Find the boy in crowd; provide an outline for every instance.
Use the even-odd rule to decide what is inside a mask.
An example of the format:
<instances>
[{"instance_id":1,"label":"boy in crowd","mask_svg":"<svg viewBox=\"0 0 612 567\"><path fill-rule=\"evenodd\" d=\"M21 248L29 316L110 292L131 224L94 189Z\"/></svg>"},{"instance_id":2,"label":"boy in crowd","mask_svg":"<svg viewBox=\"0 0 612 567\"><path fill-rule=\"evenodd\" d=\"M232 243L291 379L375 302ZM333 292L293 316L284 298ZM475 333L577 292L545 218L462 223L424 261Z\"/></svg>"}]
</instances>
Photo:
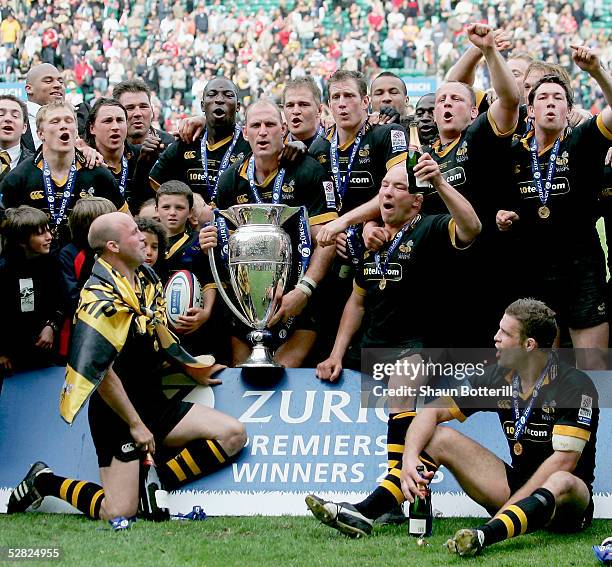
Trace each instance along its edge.
<instances>
[{"instance_id":1,"label":"boy in crowd","mask_svg":"<svg viewBox=\"0 0 612 567\"><path fill-rule=\"evenodd\" d=\"M158 272L163 283L167 282L173 272L180 270L190 270L203 286L203 297L204 307L191 307L186 315L179 317L179 325L176 330L182 335L182 343L187 344L194 352L205 345L208 352L214 355L217 360L227 360L229 356L229 332L219 332L220 328L226 328L224 312L221 305L213 312L216 296L216 287L212 282L207 256L200 249L197 231L192 231L190 221L194 204L194 195L189 186L180 181L172 180L162 184L156 194L156 207L161 223L168 234L168 244L163 262L158 262ZM212 318L215 322L214 326L206 325L207 329L214 327L214 333L209 332L202 327Z\"/></svg>"}]
</instances>

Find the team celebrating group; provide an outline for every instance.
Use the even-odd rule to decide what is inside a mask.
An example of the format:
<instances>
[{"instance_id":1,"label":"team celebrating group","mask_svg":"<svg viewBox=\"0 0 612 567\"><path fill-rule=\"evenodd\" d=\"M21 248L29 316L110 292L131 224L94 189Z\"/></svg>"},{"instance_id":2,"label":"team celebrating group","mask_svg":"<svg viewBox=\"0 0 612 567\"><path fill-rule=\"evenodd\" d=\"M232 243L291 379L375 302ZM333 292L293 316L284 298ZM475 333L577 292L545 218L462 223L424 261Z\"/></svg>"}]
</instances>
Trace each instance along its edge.
<instances>
[{"instance_id":1,"label":"team celebrating group","mask_svg":"<svg viewBox=\"0 0 612 567\"><path fill-rule=\"evenodd\" d=\"M447 547L462 556L476 554L490 544L542 528L573 532L589 525L593 512L592 490L598 417L597 392L585 370L606 368L609 333L605 260L595 224L612 193L609 153L612 142L612 78L590 48L574 46L573 62L598 84L608 105L596 117L574 108L570 79L562 67L522 56L503 58L498 34L481 23L466 27L472 45L435 92L422 97L409 117L405 83L393 73L383 72L368 85L359 72L338 70L328 80L328 103L334 123L322 124L322 94L309 76L287 82L280 105L264 98L247 106L243 125L237 124L238 90L231 80L219 76L209 81L202 98L203 116L185 120L175 138L153 127L149 87L138 79L117 84L111 98L100 98L90 107L65 103L61 74L49 63L31 68L26 79L27 104L10 95L0 96L0 192L3 208L0 283L13 324L0 330L0 373L67 360L67 372L59 409L69 423L86 401L103 485L57 476L44 462L36 462L9 498L8 513L23 512L51 495L66 501L92 518L134 517L138 512L138 478L142 453L154 453L162 483L171 491L227 464L244 447L248 433L237 419L212 409L163 396L161 370L169 358L202 385L218 384L217 370L242 363L249 355L248 329L232 317L217 292L207 255L223 263L217 210L241 204L265 202L301 207L307 212L286 230L295 235L306 218L312 237L312 252L295 287L286 290L271 323L275 361L289 368L316 366L317 378L334 383L344 368L360 369L362 348L392 348L395 357L417 363L434 347L480 348L495 343L497 361L471 382L474 387L512 385L512 398L468 402L464 399L435 400L416 411L417 399L408 395L388 399L388 474L367 499L355 504L329 502L313 494L305 502L318 520L354 538L370 534L376 519L397 516L399 505L424 495L427 483L442 464L451 471L467 494L494 516L479 528L459 530ZM497 412L513 460L509 465L484 446L441 423L483 410ZM162 286L178 269L191 271L202 285L203 306L190 308L168 332ZM472 88L474 72L483 57L495 92L488 95ZM560 360L555 350L567 335L576 350L575 368ZM390 376L390 389L406 385L406 376Z\"/></svg>"}]
</instances>

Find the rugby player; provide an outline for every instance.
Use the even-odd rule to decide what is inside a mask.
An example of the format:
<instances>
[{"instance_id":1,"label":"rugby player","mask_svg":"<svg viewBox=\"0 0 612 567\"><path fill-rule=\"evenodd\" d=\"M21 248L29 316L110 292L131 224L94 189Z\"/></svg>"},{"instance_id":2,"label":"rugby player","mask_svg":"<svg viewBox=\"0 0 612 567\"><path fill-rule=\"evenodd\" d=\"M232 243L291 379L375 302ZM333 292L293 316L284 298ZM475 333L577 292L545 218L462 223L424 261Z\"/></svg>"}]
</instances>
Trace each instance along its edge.
<instances>
[{"instance_id":1,"label":"rugby player","mask_svg":"<svg viewBox=\"0 0 612 567\"><path fill-rule=\"evenodd\" d=\"M321 93L317 85L311 77L305 76L287 82L283 91L282 100L283 112L288 131L287 137L289 141L301 141L308 149L317 138L325 133L321 122Z\"/></svg>"},{"instance_id":2,"label":"rugby player","mask_svg":"<svg viewBox=\"0 0 612 567\"><path fill-rule=\"evenodd\" d=\"M236 122L236 114L240 107L237 94L237 89L233 82L224 77L216 77L207 83L201 104L205 117L206 125L204 131L192 142L176 141L160 155L150 174L150 183L155 190L164 182L170 180L178 180L187 184L193 192L201 194L208 205L216 208L219 178L227 168L250 152L250 146L243 136L242 131Z\"/></svg>"},{"instance_id":3,"label":"rugby player","mask_svg":"<svg viewBox=\"0 0 612 567\"><path fill-rule=\"evenodd\" d=\"M88 357L102 367L109 362L98 387L91 396L88 407L90 428L99 463L102 485L57 476L45 463L37 461L9 497L7 513L24 512L30 506L37 507L45 496L54 496L71 504L90 518L108 520L133 517L138 512L140 459L144 452L157 455L157 471L166 489L172 490L223 467L246 443L245 427L237 420L212 408L181 401L168 401L162 393L160 369L164 360L154 325L166 319L162 287L155 273L145 263L145 238L130 215L116 212L103 215L93 222L89 234L89 244L98 256L90 279L82 292L73 341L73 351L67 371L67 382L60 406L64 418L70 421L79 409L70 399L78 389L78 371L91 371L81 361ZM212 373L220 369L220 365L212 365L193 378L206 385L218 384L220 380L211 378ZM93 305L97 308L100 302L106 316L100 318L87 316ZM118 316L119 307L130 314L129 329L125 329L125 317ZM108 347L107 335L118 341L125 335L121 345ZM143 306L138 304L135 293L142 293ZM80 358L73 355L77 348L82 353ZM100 288L104 289L103 298L98 295Z\"/></svg>"},{"instance_id":4,"label":"rugby player","mask_svg":"<svg viewBox=\"0 0 612 567\"><path fill-rule=\"evenodd\" d=\"M269 202L306 207L314 244L309 264L302 278L295 288L286 292L282 298L280 308L270 322L270 327L295 317L289 336L283 326L276 330L279 342L287 338L276 350L275 360L286 367L299 367L312 347L316 334L310 310L305 310L312 294L325 274L334 257L334 249L319 247L314 240L322 224L337 218L335 193L333 183L322 166L309 156L289 162L280 161L284 146L283 141L285 130L280 110L274 103L264 100L252 104L248 109L243 132L252 149L252 154L238 161L222 175L219 185L218 206L223 209L239 204L262 202ZM207 250L217 244L217 230L214 225L201 229L200 242L202 249ZM241 337L233 336L234 363L241 363L248 356L250 349ZM294 253L304 248L298 246L294 239Z\"/></svg>"}]
</instances>

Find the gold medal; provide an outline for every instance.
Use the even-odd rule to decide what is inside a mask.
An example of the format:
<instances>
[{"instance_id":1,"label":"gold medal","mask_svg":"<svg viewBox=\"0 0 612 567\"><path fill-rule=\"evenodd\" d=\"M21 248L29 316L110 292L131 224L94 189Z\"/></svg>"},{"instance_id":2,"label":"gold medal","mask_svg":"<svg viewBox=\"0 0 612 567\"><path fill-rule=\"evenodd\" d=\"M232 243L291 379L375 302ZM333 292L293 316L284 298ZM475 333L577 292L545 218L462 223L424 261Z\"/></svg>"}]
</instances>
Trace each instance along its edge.
<instances>
[{"instance_id":1,"label":"gold medal","mask_svg":"<svg viewBox=\"0 0 612 567\"><path fill-rule=\"evenodd\" d=\"M380 290L384 290L386 286L386 280L384 277L380 280L379 284L379 288Z\"/></svg>"},{"instance_id":2,"label":"gold medal","mask_svg":"<svg viewBox=\"0 0 612 567\"><path fill-rule=\"evenodd\" d=\"M520 442L517 441L514 445L513 447L513 451L516 456L520 456L523 452L523 448Z\"/></svg>"},{"instance_id":3,"label":"gold medal","mask_svg":"<svg viewBox=\"0 0 612 567\"><path fill-rule=\"evenodd\" d=\"M538 208L538 216L543 219L547 219L550 215L550 209L545 205L542 206Z\"/></svg>"}]
</instances>

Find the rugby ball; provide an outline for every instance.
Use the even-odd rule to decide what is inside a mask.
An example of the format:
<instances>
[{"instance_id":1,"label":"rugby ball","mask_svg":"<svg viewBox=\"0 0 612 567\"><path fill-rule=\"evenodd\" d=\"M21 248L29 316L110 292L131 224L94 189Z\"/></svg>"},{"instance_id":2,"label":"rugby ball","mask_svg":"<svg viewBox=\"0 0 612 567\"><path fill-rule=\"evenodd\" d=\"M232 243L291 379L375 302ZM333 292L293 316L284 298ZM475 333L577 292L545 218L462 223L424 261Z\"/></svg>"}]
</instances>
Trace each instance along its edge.
<instances>
[{"instance_id":1,"label":"rugby ball","mask_svg":"<svg viewBox=\"0 0 612 567\"><path fill-rule=\"evenodd\" d=\"M178 323L178 318L186 314L189 308L203 306L201 285L195 275L187 270L182 270L174 272L166 284L165 289L166 308L168 324L170 328L176 331Z\"/></svg>"}]
</instances>

